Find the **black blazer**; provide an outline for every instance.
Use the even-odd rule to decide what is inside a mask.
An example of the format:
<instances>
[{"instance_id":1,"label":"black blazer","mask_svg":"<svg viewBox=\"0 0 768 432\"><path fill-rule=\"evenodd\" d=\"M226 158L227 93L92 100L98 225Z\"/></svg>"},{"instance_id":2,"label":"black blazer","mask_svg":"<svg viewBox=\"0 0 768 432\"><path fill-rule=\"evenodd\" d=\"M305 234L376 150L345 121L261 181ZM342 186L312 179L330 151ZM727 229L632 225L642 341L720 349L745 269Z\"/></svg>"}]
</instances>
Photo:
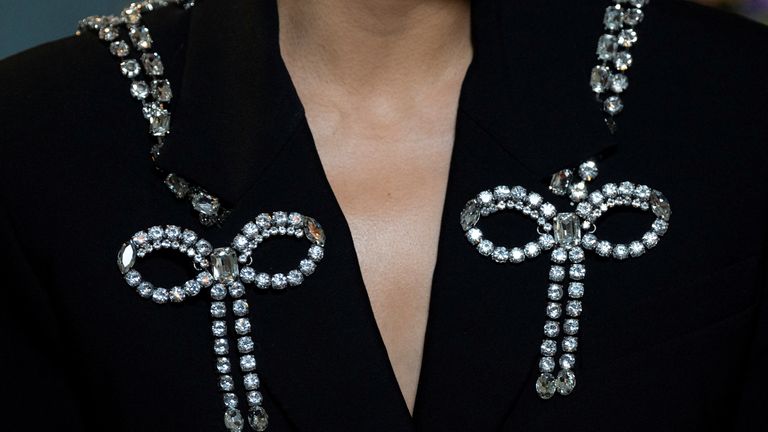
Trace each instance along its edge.
<instances>
[{"instance_id":1,"label":"black blazer","mask_svg":"<svg viewBox=\"0 0 768 432\"><path fill-rule=\"evenodd\" d=\"M181 305L154 305L126 286L115 264L116 251L134 232L161 223L193 228L216 245L227 245L245 223L263 211L295 210L319 219L328 234L326 257L303 286L281 292L248 290L263 392L272 431L599 431L758 430L766 408L766 278L768 126L768 30L753 22L679 1L654 1L647 7L617 134L610 135L587 83L607 1L473 1L474 58L463 85L434 278L422 370L414 416L408 415L372 313L348 227L321 167L303 111L279 53L275 1L204 1L190 11L166 7L146 17L175 90L173 130L159 163L216 193L233 211L222 228L202 229L186 203L175 200L152 170L145 122L106 46L91 34L68 38L19 54L0 63L1 175L4 323L3 392L10 397L9 416L32 422L31 430L196 431L224 430L211 342L207 295ZM622 261L589 256L577 368L578 384L572 395L541 401L534 391L546 300L548 259L543 257L518 265L498 265L476 253L464 238L457 219L464 204L478 192L500 184L523 185L565 208L567 203L550 195L545 180L551 173L600 154L599 184L629 180L657 187L671 200L673 212L668 235L642 258ZM600 234L617 242L638 239L652 221L646 213L615 211L600 221ZM139 263L148 278L167 285L186 279L192 270L188 258L170 254ZM496 215L481 222L490 235L518 245L536 238L533 223L515 216ZM304 243L266 242L254 262L267 271L288 270L304 251Z\"/></svg>"}]
</instances>

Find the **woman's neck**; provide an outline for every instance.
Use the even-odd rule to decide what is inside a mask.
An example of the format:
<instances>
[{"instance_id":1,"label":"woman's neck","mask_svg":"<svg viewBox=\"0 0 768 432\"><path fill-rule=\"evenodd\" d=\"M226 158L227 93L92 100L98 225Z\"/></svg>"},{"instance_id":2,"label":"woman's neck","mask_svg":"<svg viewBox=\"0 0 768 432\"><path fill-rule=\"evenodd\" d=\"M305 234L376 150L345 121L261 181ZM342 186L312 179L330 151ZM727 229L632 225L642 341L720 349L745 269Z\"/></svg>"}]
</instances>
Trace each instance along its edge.
<instances>
[{"instance_id":1,"label":"woman's neck","mask_svg":"<svg viewBox=\"0 0 768 432\"><path fill-rule=\"evenodd\" d=\"M292 74L299 74L302 80L319 81L328 86L340 86L352 92L369 93L406 91L409 86L417 87L426 82L434 83L444 77L448 79L456 74L455 68L464 68L467 59L471 58L470 13L469 0L278 0L281 53Z\"/></svg>"}]
</instances>

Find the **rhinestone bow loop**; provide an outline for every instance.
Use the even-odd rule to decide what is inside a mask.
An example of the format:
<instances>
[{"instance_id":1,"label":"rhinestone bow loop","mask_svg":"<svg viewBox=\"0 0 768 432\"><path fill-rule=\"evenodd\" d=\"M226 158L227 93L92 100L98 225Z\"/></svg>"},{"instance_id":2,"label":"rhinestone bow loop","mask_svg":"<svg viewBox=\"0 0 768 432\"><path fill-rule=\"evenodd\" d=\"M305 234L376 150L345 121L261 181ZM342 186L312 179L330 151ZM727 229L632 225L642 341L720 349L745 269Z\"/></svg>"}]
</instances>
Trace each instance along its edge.
<instances>
[{"instance_id":1,"label":"rhinestone bow loop","mask_svg":"<svg viewBox=\"0 0 768 432\"><path fill-rule=\"evenodd\" d=\"M574 212L558 212L555 206L543 200L542 196L521 186L501 186L481 192L466 204L460 216L460 223L467 239L481 255L489 257L495 262L517 264L538 256L544 251L552 250L547 292L546 319L544 327L544 339L540 347L541 357L538 365L541 373L536 382L536 391L541 398L549 399L556 393L567 396L574 390L576 383L575 367L578 342L579 318L582 312L583 282L586 276L585 251L593 251L601 257L621 260L638 257L657 245L661 237L667 232L671 209L669 203L662 193L644 185L623 182L619 184L609 183L591 193L576 205ZM533 219L537 223L538 240L519 247L498 246L484 236L477 224L481 218L503 210L516 210ZM614 207L630 207L652 212L656 217L649 230L640 239L627 244L615 244L595 236L596 222L601 216ZM583 230L590 231L582 235Z\"/></svg>"},{"instance_id":2,"label":"rhinestone bow loop","mask_svg":"<svg viewBox=\"0 0 768 432\"><path fill-rule=\"evenodd\" d=\"M140 296L151 300L158 304L179 303L196 296L204 289L208 289L211 297L210 310L217 370L219 374L218 386L223 395L225 425L229 431L241 432L246 424L241 413L235 388L230 357L230 336L227 319L228 312L234 316L234 326L239 363L247 398L248 408L247 422L254 431L265 431L268 424L268 416L262 405L263 398L259 390L260 379L256 372L255 343L252 338L248 303L245 297L245 284L252 284L261 289L283 289L303 283L305 277L311 275L324 254L325 232L316 220L298 213L275 212L271 214L263 213L245 225L229 246L214 249L210 242L199 237L194 231L173 225L152 227L138 232L119 249L117 260L118 267L128 285L135 288ZM158 287L146 280L134 267L138 259L160 249L170 249L188 255L199 272L196 277L169 289ZM289 236L307 239L310 243L307 257L299 262L299 267L284 274L257 273L252 266L251 252L267 238Z\"/></svg>"}]
</instances>

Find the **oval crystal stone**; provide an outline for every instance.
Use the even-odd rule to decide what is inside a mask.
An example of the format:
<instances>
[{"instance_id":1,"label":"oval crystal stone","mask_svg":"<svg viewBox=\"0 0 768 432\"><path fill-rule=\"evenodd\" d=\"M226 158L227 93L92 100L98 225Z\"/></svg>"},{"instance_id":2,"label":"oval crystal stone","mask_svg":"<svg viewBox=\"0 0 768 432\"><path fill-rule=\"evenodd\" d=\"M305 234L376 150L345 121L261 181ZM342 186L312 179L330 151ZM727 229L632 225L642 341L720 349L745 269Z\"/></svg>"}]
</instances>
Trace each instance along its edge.
<instances>
[{"instance_id":1,"label":"oval crystal stone","mask_svg":"<svg viewBox=\"0 0 768 432\"><path fill-rule=\"evenodd\" d=\"M658 191L654 191L651 195L650 200L651 209L656 216L666 221L668 221L671 215L671 207L668 200L666 198L662 193Z\"/></svg>"},{"instance_id":2,"label":"oval crystal stone","mask_svg":"<svg viewBox=\"0 0 768 432\"><path fill-rule=\"evenodd\" d=\"M132 243L124 243L118 253L117 261L120 272L124 274L132 268L135 263L136 259L136 249Z\"/></svg>"},{"instance_id":3,"label":"oval crystal stone","mask_svg":"<svg viewBox=\"0 0 768 432\"><path fill-rule=\"evenodd\" d=\"M555 393L556 389L554 376L550 373L542 373L539 377L536 382L536 390L539 396L543 399L550 399Z\"/></svg>"},{"instance_id":4,"label":"oval crystal stone","mask_svg":"<svg viewBox=\"0 0 768 432\"><path fill-rule=\"evenodd\" d=\"M566 369L562 369L558 374L555 383L556 391L562 395L567 395L571 393L575 387L576 383L576 379L575 374L572 370Z\"/></svg>"},{"instance_id":5,"label":"oval crystal stone","mask_svg":"<svg viewBox=\"0 0 768 432\"><path fill-rule=\"evenodd\" d=\"M480 211L476 201L471 199L465 206L461 214L460 221L462 227L465 231L475 226L479 220L480 216Z\"/></svg>"},{"instance_id":6,"label":"oval crystal stone","mask_svg":"<svg viewBox=\"0 0 768 432\"><path fill-rule=\"evenodd\" d=\"M320 246L324 246L326 238L324 231L320 224L314 219L310 217L305 217L305 224L306 234L309 239L314 243Z\"/></svg>"},{"instance_id":7,"label":"oval crystal stone","mask_svg":"<svg viewBox=\"0 0 768 432\"><path fill-rule=\"evenodd\" d=\"M268 416L266 412L263 407L259 406L254 406L249 409L248 420L251 427L255 430L259 432L265 431L268 425Z\"/></svg>"},{"instance_id":8,"label":"oval crystal stone","mask_svg":"<svg viewBox=\"0 0 768 432\"><path fill-rule=\"evenodd\" d=\"M224 421L225 425L228 431L237 432L242 432L244 425L244 421L242 416L239 410L235 409L229 409L225 412Z\"/></svg>"}]
</instances>

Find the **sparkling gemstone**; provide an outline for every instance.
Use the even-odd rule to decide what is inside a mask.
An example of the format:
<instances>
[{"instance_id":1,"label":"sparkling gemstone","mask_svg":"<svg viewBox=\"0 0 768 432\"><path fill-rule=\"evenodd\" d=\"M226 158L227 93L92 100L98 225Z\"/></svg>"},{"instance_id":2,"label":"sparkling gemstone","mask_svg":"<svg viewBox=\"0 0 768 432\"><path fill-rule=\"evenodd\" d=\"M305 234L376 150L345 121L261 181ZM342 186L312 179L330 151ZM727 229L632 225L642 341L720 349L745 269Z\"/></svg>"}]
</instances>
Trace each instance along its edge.
<instances>
[{"instance_id":1,"label":"sparkling gemstone","mask_svg":"<svg viewBox=\"0 0 768 432\"><path fill-rule=\"evenodd\" d=\"M222 356L227 355L229 352L229 346L228 342L226 338L217 338L214 342L214 351L216 355Z\"/></svg>"},{"instance_id":2,"label":"sparkling gemstone","mask_svg":"<svg viewBox=\"0 0 768 432\"><path fill-rule=\"evenodd\" d=\"M604 111L611 115L615 115L619 113L623 110L623 103L619 97L614 95L607 98L604 102Z\"/></svg>"},{"instance_id":3,"label":"sparkling gemstone","mask_svg":"<svg viewBox=\"0 0 768 432\"><path fill-rule=\"evenodd\" d=\"M496 247L493 252L492 254L492 258L495 262L502 263L506 262L509 258L509 254L508 250L504 247Z\"/></svg>"},{"instance_id":4,"label":"sparkling gemstone","mask_svg":"<svg viewBox=\"0 0 768 432\"><path fill-rule=\"evenodd\" d=\"M169 299L169 294L167 289L163 288L155 288L155 289L152 294L152 299L155 303L162 304L167 303Z\"/></svg>"},{"instance_id":5,"label":"sparkling gemstone","mask_svg":"<svg viewBox=\"0 0 768 432\"><path fill-rule=\"evenodd\" d=\"M543 202L543 197L537 193L530 193L528 196L528 201L529 205L533 208L536 208L540 206Z\"/></svg>"},{"instance_id":6,"label":"sparkling gemstone","mask_svg":"<svg viewBox=\"0 0 768 432\"><path fill-rule=\"evenodd\" d=\"M260 381L258 375L254 373L250 373L245 375L244 375L243 379L245 388L247 390L254 390L258 388L260 384Z\"/></svg>"},{"instance_id":7,"label":"sparkling gemstone","mask_svg":"<svg viewBox=\"0 0 768 432\"><path fill-rule=\"evenodd\" d=\"M629 252L632 257L638 257L644 254L645 252L645 248L643 244L638 241L634 241L630 243L629 248Z\"/></svg>"},{"instance_id":8,"label":"sparkling gemstone","mask_svg":"<svg viewBox=\"0 0 768 432\"><path fill-rule=\"evenodd\" d=\"M509 261L515 263L520 263L524 261L525 259L525 252L520 248L514 247L510 252L510 254Z\"/></svg>"},{"instance_id":9,"label":"sparkling gemstone","mask_svg":"<svg viewBox=\"0 0 768 432\"><path fill-rule=\"evenodd\" d=\"M576 337L572 336L567 336L563 338L562 343L562 348L564 352L575 352L577 349L578 344L578 340Z\"/></svg>"},{"instance_id":10,"label":"sparkling gemstone","mask_svg":"<svg viewBox=\"0 0 768 432\"><path fill-rule=\"evenodd\" d=\"M618 71L625 71L629 69L633 62L632 55L627 51L621 51L614 56L614 65Z\"/></svg>"},{"instance_id":11,"label":"sparkling gemstone","mask_svg":"<svg viewBox=\"0 0 768 432\"><path fill-rule=\"evenodd\" d=\"M594 249L596 246L598 241L597 237L594 234L588 233L582 237L582 245L585 249L590 250Z\"/></svg>"},{"instance_id":12,"label":"sparkling gemstone","mask_svg":"<svg viewBox=\"0 0 768 432\"><path fill-rule=\"evenodd\" d=\"M250 267L243 267L240 271L240 277L242 281L246 283L250 283L254 281L256 277L256 274L254 269Z\"/></svg>"},{"instance_id":13,"label":"sparkling gemstone","mask_svg":"<svg viewBox=\"0 0 768 432\"><path fill-rule=\"evenodd\" d=\"M299 270L306 276L308 276L312 274L315 270L316 269L316 265L314 261L307 259L305 259L300 262L299 266ZM261 286L258 287L262 288Z\"/></svg>"},{"instance_id":14,"label":"sparkling gemstone","mask_svg":"<svg viewBox=\"0 0 768 432\"><path fill-rule=\"evenodd\" d=\"M588 192L586 184L583 180L572 185L570 189L570 194L569 196L572 202L579 202L583 200L587 197Z\"/></svg>"},{"instance_id":15,"label":"sparkling gemstone","mask_svg":"<svg viewBox=\"0 0 768 432\"><path fill-rule=\"evenodd\" d=\"M130 53L130 49L127 43L123 41L115 41L110 44L110 50L111 54L117 57L121 57L121 58L126 56Z\"/></svg>"},{"instance_id":16,"label":"sparkling gemstone","mask_svg":"<svg viewBox=\"0 0 768 432\"><path fill-rule=\"evenodd\" d=\"M622 244L618 244L614 246L612 254L614 258L621 260L625 259L629 257L629 249L627 245Z\"/></svg>"},{"instance_id":17,"label":"sparkling gemstone","mask_svg":"<svg viewBox=\"0 0 768 432\"><path fill-rule=\"evenodd\" d=\"M567 395L571 393L575 387L576 383L576 379L575 374L572 370L568 369L563 369L559 371L555 382L555 386L558 393L562 395Z\"/></svg>"},{"instance_id":18,"label":"sparkling gemstone","mask_svg":"<svg viewBox=\"0 0 768 432\"><path fill-rule=\"evenodd\" d=\"M199 212L203 214L211 216L216 215L219 209L220 205L218 199L208 194L202 193L196 193L193 197L191 202L194 209Z\"/></svg>"},{"instance_id":19,"label":"sparkling gemstone","mask_svg":"<svg viewBox=\"0 0 768 432\"><path fill-rule=\"evenodd\" d=\"M596 162L592 161L586 161L580 165L578 169L578 173L581 178L586 181L590 181L596 178L598 174L598 168Z\"/></svg>"},{"instance_id":20,"label":"sparkling gemstone","mask_svg":"<svg viewBox=\"0 0 768 432\"><path fill-rule=\"evenodd\" d=\"M460 218L461 226L465 231L475 226L479 220L480 216L480 210L476 200L472 200L467 203L462 211Z\"/></svg>"},{"instance_id":21,"label":"sparkling gemstone","mask_svg":"<svg viewBox=\"0 0 768 432\"><path fill-rule=\"evenodd\" d=\"M568 289L568 293L571 298L579 298L583 297L584 293L584 284L580 282L571 282L569 285Z\"/></svg>"},{"instance_id":22,"label":"sparkling gemstone","mask_svg":"<svg viewBox=\"0 0 768 432\"><path fill-rule=\"evenodd\" d=\"M154 287L152 283L148 282L144 281L146 282L141 282L136 288L137 292L141 297L146 298L150 298L152 295L154 291Z\"/></svg>"},{"instance_id":23,"label":"sparkling gemstone","mask_svg":"<svg viewBox=\"0 0 768 432\"><path fill-rule=\"evenodd\" d=\"M287 278L284 274L280 273L277 273L272 276L271 280L271 284L272 288L277 289L283 289L287 287L288 285Z\"/></svg>"},{"instance_id":24,"label":"sparkling gemstone","mask_svg":"<svg viewBox=\"0 0 768 432\"><path fill-rule=\"evenodd\" d=\"M502 186L498 186L494 189L493 194L496 200L501 201L509 199L511 196L511 192L509 186L501 185Z\"/></svg>"},{"instance_id":25,"label":"sparkling gemstone","mask_svg":"<svg viewBox=\"0 0 768 432\"><path fill-rule=\"evenodd\" d=\"M566 314L572 317L577 317L581 315L582 309L582 305L581 301L577 300L571 300L566 303Z\"/></svg>"},{"instance_id":26,"label":"sparkling gemstone","mask_svg":"<svg viewBox=\"0 0 768 432\"><path fill-rule=\"evenodd\" d=\"M222 320L216 320L218 321L213 321L212 326L212 334L216 337L222 337L226 336L227 331L226 322Z\"/></svg>"},{"instance_id":27,"label":"sparkling gemstone","mask_svg":"<svg viewBox=\"0 0 768 432\"><path fill-rule=\"evenodd\" d=\"M254 356L252 355L244 355L240 358L240 362L241 370L242 370L246 372L254 370L256 366L256 361Z\"/></svg>"},{"instance_id":28,"label":"sparkling gemstone","mask_svg":"<svg viewBox=\"0 0 768 432\"><path fill-rule=\"evenodd\" d=\"M544 217L548 219L556 215L557 210L556 210L555 206L549 203L546 203L541 206L541 212Z\"/></svg>"},{"instance_id":29,"label":"sparkling gemstone","mask_svg":"<svg viewBox=\"0 0 768 432\"><path fill-rule=\"evenodd\" d=\"M226 313L226 307L225 303L220 301L216 301L211 303L210 309L210 313L212 317L217 318L221 318L225 317Z\"/></svg>"},{"instance_id":30,"label":"sparkling gemstone","mask_svg":"<svg viewBox=\"0 0 768 432\"><path fill-rule=\"evenodd\" d=\"M618 30L622 27L623 13L619 5L614 6L609 6L606 10L603 22L606 29L613 30Z\"/></svg>"},{"instance_id":31,"label":"sparkling gemstone","mask_svg":"<svg viewBox=\"0 0 768 432\"><path fill-rule=\"evenodd\" d=\"M620 195L623 195L627 197L631 197L634 193L635 189L635 185L631 182L626 181L619 184L618 191Z\"/></svg>"},{"instance_id":32,"label":"sparkling gemstone","mask_svg":"<svg viewBox=\"0 0 768 432\"><path fill-rule=\"evenodd\" d=\"M478 244L477 249L480 254L484 256L490 256L494 249L494 247L493 243L489 240L483 240Z\"/></svg>"},{"instance_id":33,"label":"sparkling gemstone","mask_svg":"<svg viewBox=\"0 0 768 432\"><path fill-rule=\"evenodd\" d=\"M652 212L658 217L664 220L664 221L668 221L671 215L671 207L668 200L666 198L661 192L657 191L653 191L650 197L650 203Z\"/></svg>"},{"instance_id":34,"label":"sparkling gemstone","mask_svg":"<svg viewBox=\"0 0 768 432\"><path fill-rule=\"evenodd\" d=\"M316 262L321 261L324 255L324 248L318 245L314 245L310 247L308 254L309 258Z\"/></svg>"},{"instance_id":35,"label":"sparkling gemstone","mask_svg":"<svg viewBox=\"0 0 768 432\"><path fill-rule=\"evenodd\" d=\"M245 424L244 420L240 411L236 409L227 409L225 413L224 422L226 427L229 432L242 432Z\"/></svg>"},{"instance_id":36,"label":"sparkling gemstone","mask_svg":"<svg viewBox=\"0 0 768 432\"><path fill-rule=\"evenodd\" d=\"M619 45L617 37L614 35L608 34L604 34L599 38L596 52L597 56L600 60L604 60L608 61L612 60L614 56L618 49L618 45ZM593 69L594 74L595 69Z\"/></svg>"},{"instance_id":37,"label":"sparkling gemstone","mask_svg":"<svg viewBox=\"0 0 768 432\"><path fill-rule=\"evenodd\" d=\"M482 240L483 236L482 231L476 228L472 228L466 231L466 237L471 244L476 245Z\"/></svg>"},{"instance_id":38,"label":"sparkling gemstone","mask_svg":"<svg viewBox=\"0 0 768 432\"><path fill-rule=\"evenodd\" d=\"M211 296L212 299L217 300L222 300L226 297L227 291L225 285L221 284L217 284L212 287L210 292Z\"/></svg>"},{"instance_id":39,"label":"sparkling gemstone","mask_svg":"<svg viewBox=\"0 0 768 432\"><path fill-rule=\"evenodd\" d=\"M555 302L551 302L547 304L546 310L546 314L549 318L554 319L556 319L560 317L562 310L561 305Z\"/></svg>"},{"instance_id":40,"label":"sparkling gemstone","mask_svg":"<svg viewBox=\"0 0 768 432\"><path fill-rule=\"evenodd\" d=\"M538 240L538 245L542 248L540 249L548 250L555 246L556 242L553 236L549 234L541 234Z\"/></svg>"},{"instance_id":41,"label":"sparkling gemstone","mask_svg":"<svg viewBox=\"0 0 768 432\"><path fill-rule=\"evenodd\" d=\"M569 270L569 275L571 279L576 280L583 280L586 275L586 269L584 265L582 264L572 264Z\"/></svg>"},{"instance_id":42,"label":"sparkling gemstone","mask_svg":"<svg viewBox=\"0 0 768 432\"><path fill-rule=\"evenodd\" d=\"M251 330L251 324L248 318L240 318L235 320L235 329L238 334L243 335L249 333Z\"/></svg>"},{"instance_id":43,"label":"sparkling gemstone","mask_svg":"<svg viewBox=\"0 0 768 432\"><path fill-rule=\"evenodd\" d=\"M239 266L237 258L237 255L233 249L226 247L228 248L217 248L211 253L212 269L214 279L221 283L226 283L233 282L235 278L239 275Z\"/></svg>"},{"instance_id":44,"label":"sparkling gemstone","mask_svg":"<svg viewBox=\"0 0 768 432\"><path fill-rule=\"evenodd\" d=\"M555 366L555 361L552 357L546 356L545 356L540 359L539 364L539 368L541 372L551 372L554 370Z\"/></svg>"},{"instance_id":45,"label":"sparkling gemstone","mask_svg":"<svg viewBox=\"0 0 768 432\"><path fill-rule=\"evenodd\" d=\"M544 326L544 334L548 337L555 337L558 335L559 331L559 323L555 321L547 321Z\"/></svg>"},{"instance_id":46,"label":"sparkling gemstone","mask_svg":"<svg viewBox=\"0 0 768 432\"><path fill-rule=\"evenodd\" d=\"M247 394L247 399L249 406L254 406L259 405L262 403L263 399L262 394L258 391L249 391Z\"/></svg>"},{"instance_id":47,"label":"sparkling gemstone","mask_svg":"<svg viewBox=\"0 0 768 432\"><path fill-rule=\"evenodd\" d=\"M556 263L560 264L565 263L568 258L568 253L565 248L558 248L554 249L551 256L551 260Z\"/></svg>"},{"instance_id":48,"label":"sparkling gemstone","mask_svg":"<svg viewBox=\"0 0 768 432\"><path fill-rule=\"evenodd\" d=\"M642 239L643 245L648 249L650 249L654 247L658 244L659 238L657 234L653 232L647 232L643 235Z\"/></svg>"},{"instance_id":49,"label":"sparkling gemstone","mask_svg":"<svg viewBox=\"0 0 768 432\"><path fill-rule=\"evenodd\" d=\"M126 273L124 277L128 285L132 287L136 287L140 284L142 280L141 276L139 272L135 270L131 270Z\"/></svg>"},{"instance_id":50,"label":"sparkling gemstone","mask_svg":"<svg viewBox=\"0 0 768 432\"><path fill-rule=\"evenodd\" d=\"M554 226L554 236L557 243L564 246L573 245L577 245L581 240L581 221L575 213L560 213L555 217Z\"/></svg>"},{"instance_id":51,"label":"sparkling gemstone","mask_svg":"<svg viewBox=\"0 0 768 432\"><path fill-rule=\"evenodd\" d=\"M594 191L596 192L592 192L589 196L589 202L594 206L600 206L603 202L605 198L603 194L599 191Z\"/></svg>"},{"instance_id":52,"label":"sparkling gemstone","mask_svg":"<svg viewBox=\"0 0 768 432\"><path fill-rule=\"evenodd\" d=\"M248 417L248 421L250 425L254 430L258 432L262 432L266 430L268 425L268 416L266 412L263 407L259 406L254 406L249 409Z\"/></svg>"},{"instance_id":53,"label":"sparkling gemstone","mask_svg":"<svg viewBox=\"0 0 768 432\"><path fill-rule=\"evenodd\" d=\"M237 281L230 284L229 285L229 292L230 296L234 298L238 298L242 297L245 293L245 288L243 284Z\"/></svg>"},{"instance_id":54,"label":"sparkling gemstone","mask_svg":"<svg viewBox=\"0 0 768 432\"><path fill-rule=\"evenodd\" d=\"M310 217L305 217L305 229L307 236L311 241L317 245L321 246L325 246L326 236L320 224L314 219Z\"/></svg>"},{"instance_id":55,"label":"sparkling gemstone","mask_svg":"<svg viewBox=\"0 0 768 432\"><path fill-rule=\"evenodd\" d=\"M530 242L524 246L524 252L526 256L526 257L531 258L537 257L541 252L541 248L538 243Z\"/></svg>"},{"instance_id":56,"label":"sparkling gemstone","mask_svg":"<svg viewBox=\"0 0 768 432\"><path fill-rule=\"evenodd\" d=\"M169 111L157 105L149 105L144 109L144 114L149 123L149 132L154 136L165 136L170 130L170 120L171 116Z\"/></svg>"},{"instance_id":57,"label":"sparkling gemstone","mask_svg":"<svg viewBox=\"0 0 768 432\"><path fill-rule=\"evenodd\" d=\"M107 41L113 41L119 37L119 29L109 26L107 26L100 29L98 34L100 39Z\"/></svg>"},{"instance_id":58,"label":"sparkling gemstone","mask_svg":"<svg viewBox=\"0 0 768 432\"><path fill-rule=\"evenodd\" d=\"M579 321L576 319L570 318L572 319L566 319L563 324L563 330L565 334L570 335L574 335L578 333L579 327Z\"/></svg>"},{"instance_id":59,"label":"sparkling gemstone","mask_svg":"<svg viewBox=\"0 0 768 432\"><path fill-rule=\"evenodd\" d=\"M260 273L255 276L255 281L258 288L263 289L269 288L271 287L272 279L270 275L266 273Z\"/></svg>"},{"instance_id":60,"label":"sparkling gemstone","mask_svg":"<svg viewBox=\"0 0 768 432\"><path fill-rule=\"evenodd\" d=\"M139 27L132 27L129 32L129 36L134 46L138 49L143 50L149 50L152 46L152 39L148 29L143 26Z\"/></svg>"},{"instance_id":61,"label":"sparkling gemstone","mask_svg":"<svg viewBox=\"0 0 768 432\"><path fill-rule=\"evenodd\" d=\"M231 364L228 358L226 357L218 357L217 360L216 366L219 373L223 374L230 373L231 371Z\"/></svg>"},{"instance_id":62,"label":"sparkling gemstone","mask_svg":"<svg viewBox=\"0 0 768 432\"><path fill-rule=\"evenodd\" d=\"M248 314L249 310L249 306L246 300L235 300L232 307L233 313L237 316L244 316Z\"/></svg>"},{"instance_id":63,"label":"sparkling gemstone","mask_svg":"<svg viewBox=\"0 0 768 432\"><path fill-rule=\"evenodd\" d=\"M118 254L117 261L120 272L124 274L132 268L135 263L137 255L136 256L137 251L133 244L129 242L123 244Z\"/></svg>"},{"instance_id":64,"label":"sparkling gemstone","mask_svg":"<svg viewBox=\"0 0 768 432\"><path fill-rule=\"evenodd\" d=\"M546 339L542 342L541 347L541 354L545 356L552 356L556 353L557 349L557 345L555 341L550 339Z\"/></svg>"},{"instance_id":65,"label":"sparkling gemstone","mask_svg":"<svg viewBox=\"0 0 768 432\"><path fill-rule=\"evenodd\" d=\"M618 37L618 44L626 48L632 47L636 43L638 39L637 32L633 29L624 29L619 32Z\"/></svg>"},{"instance_id":66,"label":"sparkling gemstone","mask_svg":"<svg viewBox=\"0 0 768 432\"><path fill-rule=\"evenodd\" d=\"M182 287L174 286L176 287L172 287L169 291L169 297L171 301L171 302L178 303L183 301L186 297L186 292Z\"/></svg>"},{"instance_id":67,"label":"sparkling gemstone","mask_svg":"<svg viewBox=\"0 0 768 432\"><path fill-rule=\"evenodd\" d=\"M550 267L549 276L550 280L557 282L562 281L565 277L566 272L565 271L564 267L554 265Z\"/></svg>"},{"instance_id":68,"label":"sparkling gemstone","mask_svg":"<svg viewBox=\"0 0 768 432\"><path fill-rule=\"evenodd\" d=\"M616 73L611 76L609 82L610 80L610 88L613 92L618 93L622 92L628 88L628 79L626 75L620 73Z\"/></svg>"},{"instance_id":69,"label":"sparkling gemstone","mask_svg":"<svg viewBox=\"0 0 768 432\"><path fill-rule=\"evenodd\" d=\"M240 353L248 353L254 350L254 343L251 337L247 336L245 336L238 339L238 349Z\"/></svg>"},{"instance_id":70,"label":"sparkling gemstone","mask_svg":"<svg viewBox=\"0 0 768 432\"><path fill-rule=\"evenodd\" d=\"M542 373L537 380L535 385L537 394L543 399L550 399L555 393L556 389L555 380L554 376L550 373Z\"/></svg>"},{"instance_id":71,"label":"sparkling gemstone","mask_svg":"<svg viewBox=\"0 0 768 432\"><path fill-rule=\"evenodd\" d=\"M134 78L138 76L141 71L139 63L136 60L130 59L121 62L120 65L121 71L123 75L129 78Z\"/></svg>"},{"instance_id":72,"label":"sparkling gemstone","mask_svg":"<svg viewBox=\"0 0 768 432\"><path fill-rule=\"evenodd\" d=\"M571 186L571 182L573 177L573 171L569 169L564 169L554 174L551 179L550 183L549 188L554 194L562 196L566 194Z\"/></svg>"},{"instance_id":73,"label":"sparkling gemstone","mask_svg":"<svg viewBox=\"0 0 768 432\"><path fill-rule=\"evenodd\" d=\"M633 8L626 11L623 18L625 23L630 26L635 26L639 24L644 19L644 14L641 9Z\"/></svg>"},{"instance_id":74,"label":"sparkling gemstone","mask_svg":"<svg viewBox=\"0 0 768 432\"><path fill-rule=\"evenodd\" d=\"M652 224L652 228L654 232L660 236L664 234L665 234L668 229L668 222L667 222L662 219L656 219Z\"/></svg>"},{"instance_id":75,"label":"sparkling gemstone","mask_svg":"<svg viewBox=\"0 0 768 432\"><path fill-rule=\"evenodd\" d=\"M492 206L494 198L493 193L492 191L487 190L479 193L476 200L482 207Z\"/></svg>"},{"instance_id":76,"label":"sparkling gemstone","mask_svg":"<svg viewBox=\"0 0 768 432\"><path fill-rule=\"evenodd\" d=\"M219 389L223 391L232 391L234 388L234 381L231 375L223 375L219 377Z\"/></svg>"},{"instance_id":77,"label":"sparkling gemstone","mask_svg":"<svg viewBox=\"0 0 768 432\"><path fill-rule=\"evenodd\" d=\"M249 247L249 242L247 238L243 235L237 235L233 240L232 245L235 249L242 252L243 251L247 250Z\"/></svg>"},{"instance_id":78,"label":"sparkling gemstone","mask_svg":"<svg viewBox=\"0 0 768 432\"><path fill-rule=\"evenodd\" d=\"M151 93L154 98L159 101L164 102L169 102L172 98L172 91L169 80L164 79L162 80L153 80L151 86Z\"/></svg>"},{"instance_id":79,"label":"sparkling gemstone","mask_svg":"<svg viewBox=\"0 0 768 432\"><path fill-rule=\"evenodd\" d=\"M188 230L184 230L184 231L181 238L183 243L187 245L190 245L194 243L197 239L197 235L194 231Z\"/></svg>"},{"instance_id":80,"label":"sparkling gemstone","mask_svg":"<svg viewBox=\"0 0 768 432\"><path fill-rule=\"evenodd\" d=\"M581 263L585 258L584 250L579 247L574 247L570 249L569 254L569 258L572 263Z\"/></svg>"},{"instance_id":81,"label":"sparkling gemstone","mask_svg":"<svg viewBox=\"0 0 768 432\"><path fill-rule=\"evenodd\" d=\"M616 184L612 183L608 183L603 186L602 191L605 197L612 198L616 197L618 193L618 187Z\"/></svg>"},{"instance_id":82,"label":"sparkling gemstone","mask_svg":"<svg viewBox=\"0 0 768 432\"><path fill-rule=\"evenodd\" d=\"M596 246L595 249L598 255L599 255L603 257L607 257L611 255L613 247L608 241L599 241Z\"/></svg>"},{"instance_id":83,"label":"sparkling gemstone","mask_svg":"<svg viewBox=\"0 0 768 432\"><path fill-rule=\"evenodd\" d=\"M225 393L223 396L224 405L229 408L231 409L235 409L236 408L238 403L238 399L236 395L232 393Z\"/></svg>"},{"instance_id":84,"label":"sparkling gemstone","mask_svg":"<svg viewBox=\"0 0 768 432\"><path fill-rule=\"evenodd\" d=\"M637 8L640 8L648 4L649 0L626 0L628 3Z\"/></svg>"},{"instance_id":85,"label":"sparkling gemstone","mask_svg":"<svg viewBox=\"0 0 768 432\"><path fill-rule=\"evenodd\" d=\"M522 202L526 200L528 196L527 190L524 187L520 186L514 186L510 191L512 199L519 202Z\"/></svg>"},{"instance_id":86,"label":"sparkling gemstone","mask_svg":"<svg viewBox=\"0 0 768 432\"><path fill-rule=\"evenodd\" d=\"M575 364L575 356L570 353L566 353L568 354L563 354L560 358L560 364L561 368L566 369L571 369Z\"/></svg>"}]
</instances>

